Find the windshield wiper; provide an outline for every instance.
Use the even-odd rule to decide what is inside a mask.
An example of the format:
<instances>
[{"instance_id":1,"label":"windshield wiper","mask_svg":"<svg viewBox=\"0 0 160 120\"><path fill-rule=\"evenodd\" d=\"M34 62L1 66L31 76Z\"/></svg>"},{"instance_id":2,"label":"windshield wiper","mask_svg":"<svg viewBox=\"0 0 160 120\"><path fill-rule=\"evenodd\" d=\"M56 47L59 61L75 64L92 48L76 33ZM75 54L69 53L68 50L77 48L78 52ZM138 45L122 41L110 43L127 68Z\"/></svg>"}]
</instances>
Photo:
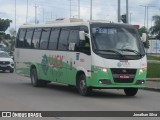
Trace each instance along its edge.
<instances>
[{"instance_id":1,"label":"windshield wiper","mask_svg":"<svg viewBox=\"0 0 160 120\"><path fill-rule=\"evenodd\" d=\"M123 56L121 53L115 50L95 50L97 51L101 51L108 52L112 52L118 55Z\"/></svg>"},{"instance_id":2,"label":"windshield wiper","mask_svg":"<svg viewBox=\"0 0 160 120\"><path fill-rule=\"evenodd\" d=\"M140 56L141 56L143 55L139 52L135 50L129 49L119 49L117 50L125 51L132 52Z\"/></svg>"}]
</instances>

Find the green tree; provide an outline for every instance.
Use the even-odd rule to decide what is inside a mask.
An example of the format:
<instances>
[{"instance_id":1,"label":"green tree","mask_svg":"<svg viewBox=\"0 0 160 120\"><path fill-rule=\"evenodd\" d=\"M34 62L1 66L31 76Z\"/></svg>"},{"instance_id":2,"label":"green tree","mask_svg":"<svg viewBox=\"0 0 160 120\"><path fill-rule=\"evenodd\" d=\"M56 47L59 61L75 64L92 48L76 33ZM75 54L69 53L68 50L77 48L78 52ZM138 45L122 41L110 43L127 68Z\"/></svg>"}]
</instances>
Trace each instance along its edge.
<instances>
[{"instance_id":1,"label":"green tree","mask_svg":"<svg viewBox=\"0 0 160 120\"><path fill-rule=\"evenodd\" d=\"M11 22L12 22L12 20L6 19L1 19L0 17L0 30L1 32L5 32L8 28L9 27Z\"/></svg>"},{"instance_id":2,"label":"green tree","mask_svg":"<svg viewBox=\"0 0 160 120\"><path fill-rule=\"evenodd\" d=\"M5 32L8 28L9 27L11 22L12 22L12 20L6 19L1 19L0 17L0 43L4 43L5 45L9 46L8 42L5 40L10 39L10 35L9 34L5 34Z\"/></svg>"},{"instance_id":3,"label":"green tree","mask_svg":"<svg viewBox=\"0 0 160 120\"><path fill-rule=\"evenodd\" d=\"M153 21L154 21L154 25L150 28L150 31L152 35L156 35L156 38L159 39L160 39L160 16L156 15L152 17Z\"/></svg>"},{"instance_id":4,"label":"green tree","mask_svg":"<svg viewBox=\"0 0 160 120\"><path fill-rule=\"evenodd\" d=\"M143 42L145 48L149 48L150 44L149 46L149 39L148 35L149 33L146 27L142 26L144 27L142 27L139 29L138 30L138 31L141 37L142 35L142 33L146 33L147 34L147 38L146 42Z\"/></svg>"}]
</instances>

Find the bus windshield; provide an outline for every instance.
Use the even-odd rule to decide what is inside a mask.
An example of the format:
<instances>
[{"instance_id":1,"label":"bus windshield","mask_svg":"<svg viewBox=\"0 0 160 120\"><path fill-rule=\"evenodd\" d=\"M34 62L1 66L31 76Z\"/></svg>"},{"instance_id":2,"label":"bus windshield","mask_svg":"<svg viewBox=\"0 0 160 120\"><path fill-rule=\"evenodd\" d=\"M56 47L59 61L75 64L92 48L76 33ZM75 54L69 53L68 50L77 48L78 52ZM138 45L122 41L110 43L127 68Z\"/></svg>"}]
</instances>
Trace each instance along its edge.
<instances>
[{"instance_id":1,"label":"bus windshield","mask_svg":"<svg viewBox=\"0 0 160 120\"><path fill-rule=\"evenodd\" d=\"M91 29L94 46L94 50L98 51L97 52L97 53L110 56L114 56L117 55L117 51L119 54L119 56L138 56L141 58L145 54L143 46L139 36L138 35L137 31L133 28L131 27L113 26L107 26L103 25L103 27L97 26L94 25Z\"/></svg>"}]
</instances>

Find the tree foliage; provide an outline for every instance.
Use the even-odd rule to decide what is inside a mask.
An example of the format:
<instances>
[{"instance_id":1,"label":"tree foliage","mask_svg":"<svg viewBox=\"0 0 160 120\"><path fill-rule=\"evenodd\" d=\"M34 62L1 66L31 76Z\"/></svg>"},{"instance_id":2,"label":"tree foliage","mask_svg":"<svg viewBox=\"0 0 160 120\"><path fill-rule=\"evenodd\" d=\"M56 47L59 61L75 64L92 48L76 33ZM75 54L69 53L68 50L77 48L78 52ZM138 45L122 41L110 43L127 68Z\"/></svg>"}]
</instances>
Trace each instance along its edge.
<instances>
[{"instance_id":1,"label":"tree foliage","mask_svg":"<svg viewBox=\"0 0 160 120\"><path fill-rule=\"evenodd\" d=\"M5 32L8 28L9 27L11 22L12 22L12 20L6 19L1 19L0 17L0 30L1 32Z\"/></svg>"},{"instance_id":2,"label":"tree foliage","mask_svg":"<svg viewBox=\"0 0 160 120\"><path fill-rule=\"evenodd\" d=\"M6 45L8 49L10 47L10 43L7 41L12 39L10 35L11 34L6 34L5 32L10 26L10 22L11 24L12 20L6 19L1 19L0 17L0 43L2 43Z\"/></svg>"},{"instance_id":3,"label":"tree foliage","mask_svg":"<svg viewBox=\"0 0 160 120\"><path fill-rule=\"evenodd\" d=\"M143 28L142 26L139 30L138 28L138 31L140 35L141 37L143 32L144 33L148 34L148 32L147 28L143 26Z\"/></svg>"},{"instance_id":4,"label":"tree foliage","mask_svg":"<svg viewBox=\"0 0 160 120\"><path fill-rule=\"evenodd\" d=\"M150 29L150 31L152 35L156 35L156 38L159 39L160 39L160 16L156 15L157 16L153 16L152 18L154 22L154 24Z\"/></svg>"}]
</instances>

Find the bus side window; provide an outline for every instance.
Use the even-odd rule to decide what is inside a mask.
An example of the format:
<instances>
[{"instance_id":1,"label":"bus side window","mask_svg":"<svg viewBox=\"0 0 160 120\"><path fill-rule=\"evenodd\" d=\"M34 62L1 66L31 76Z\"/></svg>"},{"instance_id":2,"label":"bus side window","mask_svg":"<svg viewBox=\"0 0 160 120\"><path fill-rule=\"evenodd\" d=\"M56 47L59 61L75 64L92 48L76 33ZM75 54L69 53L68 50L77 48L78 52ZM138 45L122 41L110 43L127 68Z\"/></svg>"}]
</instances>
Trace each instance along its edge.
<instances>
[{"instance_id":1,"label":"bus side window","mask_svg":"<svg viewBox=\"0 0 160 120\"><path fill-rule=\"evenodd\" d=\"M60 32L60 29L58 28L52 28L51 34L50 37L48 49L51 50L56 50L57 49L57 45Z\"/></svg>"},{"instance_id":2,"label":"bus side window","mask_svg":"<svg viewBox=\"0 0 160 120\"><path fill-rule=\"evenodd\" d=\"M41 33L41 28L36 28L34 32L33 39L31 44L33 49L38 49L39 48L39 44Z\"/></svg>"},{"instance_id":3,"label":"bus side window","mask_svg":"<svg viewBox=\"0 0 160 120\"><path fill-rule=\"evenodd\" d=\"M63 51L68 50L68 38L70 30L68 29L64 29L64 27L61 31L58 45L58 50L65 50Z\"/></svg>"},{"instance_id":4,"label":"bus side window","mask_svg":"<svg viewBox=\"0 0 160 120\"><path fill-rule=\"evenodd\" d=\"M75 43L75 51L77 51L79 46L79 31L77 30L71 30L70 33L69 37L68 44L73 43Z\"/></svg>"},{"instance_id":5,"label":"bus side window","mask_svg":"<svg viewBox=\"0 0 160 120\"><path fill-rule=\"evenodd\" d=\"M24 46L24 38L26 33L26 29L20 29L19 37L17 41L17 47L19 48L23 48Z\"/></svg>"},{"instance_id":6,"label":"bus side window","mask_svg":"<svg viewBox=\"0 0 160 120\"><path fill-rule=\"evenodd\" d=\"M47 49L49 37L51 28L43 28L42 30L42 34L40 44L40 49Z\"/></svg>"},{"instance_id":7,"label":"bus side window","mask_svg":"<svg viewBox=\"0 0 160 120\"><path fill-rule=\"evenodd\" d=\"M31 42L33 34L33 29L27 29L26 35L24 41L24 48L31 48Z\"/></svg>"}]
</instances>

